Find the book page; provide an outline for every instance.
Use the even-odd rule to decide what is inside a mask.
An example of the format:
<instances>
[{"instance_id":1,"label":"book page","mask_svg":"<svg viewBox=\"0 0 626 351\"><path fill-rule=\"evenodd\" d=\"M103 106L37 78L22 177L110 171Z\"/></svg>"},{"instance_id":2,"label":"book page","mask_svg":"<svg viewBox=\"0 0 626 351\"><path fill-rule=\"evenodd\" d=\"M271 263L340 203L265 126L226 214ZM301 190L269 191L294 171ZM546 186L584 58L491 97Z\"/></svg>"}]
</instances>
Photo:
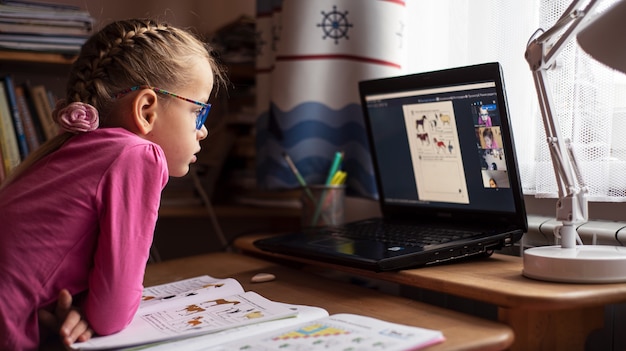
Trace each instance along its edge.
<instances>
[{"instance_id":1,"label":"book page","mask_svg":"<svg viewBox=\"0 0 626 351\"><path fill-rule=\"evenodd\" d=\"M308 322L328 316L328 312L322 308L310 306L282 304L291 309L297 311L297 315L292 318L286 318L227 329L219 332L172 341L163 342L151 345L147 345L132 349L124 349L128 351L133 350L167 351L174 350L197 351L206 350L208 345L218 345L236 340L277 330L294 325Z\"/></svg>"},{"instance_id":2,"label":"book page","mask_svg":"<svg viewBox=\"0 0 626 351\"><path fill-rule=\"evenodd\" d=\"M282 318L291 317L297 314L297 310L291 309L282 304L271 301L253 292L246 292L241 294L219 297L212 296L208 297L202 294L191 295L165 301L139 310L128 327L116 334L105 336L95 337L85 342L72 344L72 349L90 350L105 349L126 347L221 331L227 329Z\"/></svg>"},{"instance_id":3,"label":"book page","mask_svg":"<svg viewBox=\"0 0 626 351\"><path fill-rule=\"evenodd\" d=\"M309 351L322 350L374 350L397 351L417 350L446 340L440 331L414 327L392 323L369 317L350 314L339 314L281 330L206 349L212 351L232 351L236 350L259 351L279 350L283 351L296 350L305 350Z\"/></svg>"},{"instance_id":4,"label":"book page","mask_svg":"<svg viewBox=\"0 0 626 351\"><path fill-rule=\"evenodd\" d=\"M173 300L189 298L198 295L202 295L208 297L220 297L238 294L245 292L237 280L231 278L223 279L218 279L206 275L178 281L149 287L145 288L142 294L142 300L139 307L140 312L159 304Z\"/></svg>"}]
</instances>

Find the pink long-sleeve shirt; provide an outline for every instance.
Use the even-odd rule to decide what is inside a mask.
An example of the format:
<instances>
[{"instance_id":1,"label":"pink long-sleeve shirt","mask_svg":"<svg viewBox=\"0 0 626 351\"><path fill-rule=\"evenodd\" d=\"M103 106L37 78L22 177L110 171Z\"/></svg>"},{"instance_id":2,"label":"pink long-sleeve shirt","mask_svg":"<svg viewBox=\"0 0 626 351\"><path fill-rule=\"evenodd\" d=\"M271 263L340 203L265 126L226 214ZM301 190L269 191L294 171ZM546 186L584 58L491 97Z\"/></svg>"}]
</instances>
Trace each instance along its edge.
<instances>
[{"instance_id":1,"label":"pink long-sleeve shirt","mask_svg":"<svg viewBox=\"0 0 626 351\"><path fill-rule=\"evenodd\" d=\"M98 334L105 335L120 331L129 323L137 309L141 298L143 277L158 213L161 192L168 179L166 160L162 150L159 146L121 128L106 128L75 136L59 149L36 164L13 183L0 192L0 350L15 350L36 349L39 342L37 310L55 305L59 291L66 287L73 295L85 292L82 304L83 312L91 328Z\"/></svg>"}]
</instances>

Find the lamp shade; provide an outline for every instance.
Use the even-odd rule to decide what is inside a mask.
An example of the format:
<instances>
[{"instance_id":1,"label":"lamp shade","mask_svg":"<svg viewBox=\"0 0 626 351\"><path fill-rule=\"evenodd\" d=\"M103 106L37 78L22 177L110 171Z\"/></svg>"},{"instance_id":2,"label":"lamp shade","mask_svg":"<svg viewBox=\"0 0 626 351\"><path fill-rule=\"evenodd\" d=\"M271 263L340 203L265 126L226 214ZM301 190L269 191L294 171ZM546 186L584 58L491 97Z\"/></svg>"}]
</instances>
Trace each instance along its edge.
<instances>
[{"instance_id":1,"label":"lamp shade","mask_svg":"<svg viewBox=\"0 0 626 351\"><path fill-rule=\"evenodd\" d=\"M592 19L588 25L577 35L578 42L581 47L596 60L610 67L620 71L626 74L626 0L620 0L598 16Z\"/></svg>"}]
</instances>

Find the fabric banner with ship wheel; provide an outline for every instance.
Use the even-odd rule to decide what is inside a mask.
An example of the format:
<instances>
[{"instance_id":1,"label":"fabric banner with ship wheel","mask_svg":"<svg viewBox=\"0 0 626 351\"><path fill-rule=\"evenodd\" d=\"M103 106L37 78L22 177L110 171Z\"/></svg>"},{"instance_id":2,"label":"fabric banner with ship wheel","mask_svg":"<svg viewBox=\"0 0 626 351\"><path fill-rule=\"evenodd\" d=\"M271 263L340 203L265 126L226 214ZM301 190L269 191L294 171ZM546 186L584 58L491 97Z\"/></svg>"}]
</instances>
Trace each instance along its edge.
<instances>
[{"instance_id":1,"label":"fabric banner with ship wheel","mask_svg":"<svg viewBox=\"0 0 626 351\"><path fill-rule=\"evenodd\" d=\"M405 2L398 0L322 0L308 1L286 0L258 0L257 5L257 169L258 187L265 189L286 189L300 187L299 183L283 157L285 153L289 155L308 184L324 184L336 151L345 153L341 169L347 173L347 195L377 198L377 193L358 93L358 81L402 74L404 57L403 40L405 21Z\"/></svg>"}]
</instances>

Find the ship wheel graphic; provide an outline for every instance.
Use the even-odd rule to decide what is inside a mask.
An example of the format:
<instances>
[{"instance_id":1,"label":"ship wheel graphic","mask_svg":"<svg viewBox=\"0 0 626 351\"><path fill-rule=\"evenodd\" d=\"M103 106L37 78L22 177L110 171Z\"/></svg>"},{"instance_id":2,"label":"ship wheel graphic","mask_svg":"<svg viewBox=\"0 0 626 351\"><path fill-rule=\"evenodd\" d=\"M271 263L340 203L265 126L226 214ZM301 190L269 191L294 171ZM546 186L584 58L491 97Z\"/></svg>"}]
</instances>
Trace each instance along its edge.
<instances>
[{"instance_id":1,"label":"ship wheel graphic","mask_svg":"<svg viewBox=\"0 0 626 351\"><path fill-rule=\"evenodd\" d=\"M348 23L347 18L348 10L342 13L338 11L336 6L333 6L333 11L327 13L323 11L321 12L323 16L322 23L317 24L317 26L322 28L324 35L323 40L329 37L335 40L335 44L338 44L340 38L344 38L349 39L347 34L349 28L353 26L351 23Z\"/></svg>"}]
</instances>

